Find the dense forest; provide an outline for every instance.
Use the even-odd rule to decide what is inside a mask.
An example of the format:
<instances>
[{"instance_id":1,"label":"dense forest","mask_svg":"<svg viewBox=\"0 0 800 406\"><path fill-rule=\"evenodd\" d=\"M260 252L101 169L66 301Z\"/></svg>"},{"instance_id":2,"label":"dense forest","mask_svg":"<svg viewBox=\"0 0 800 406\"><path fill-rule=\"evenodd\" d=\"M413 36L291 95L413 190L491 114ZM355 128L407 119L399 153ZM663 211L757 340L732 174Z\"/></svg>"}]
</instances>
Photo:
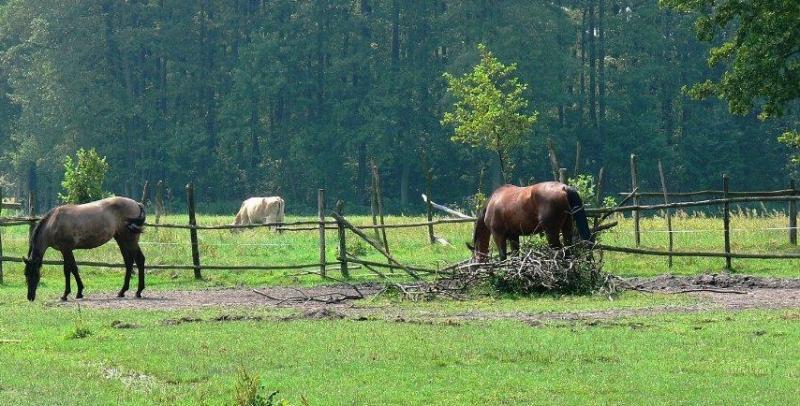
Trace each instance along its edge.
<instances>
[{"instance_id":1,"label":"dense forest","mask_svg":"<svg viewBox=\"0 0 800 406\"><path fill-rule=\"evenodd\" d=\"M41 195L55 197L60 187L65 157L80 148L95 147L111 164L106 186L117 194L132 193L146 180L164 179L176 192L192 180L202 201L234 201L252 195L281 194L290 206L313 206L317 188L325 187L331 197L364 204L370 183L369 164L373 159L380 168L384 191L390 207L417 208L427 169L432 168L434 197L443 202L457 202L498 180L498 171L491 153L450 141L453 130L439 121L452 104L442 73L463 74L478 62L477 43L483 43L505 64L517 63L517 76L529 86L525 96L540 117L521 147L512 152L514 183L551 179L546 144L552 138L562 164L574 171L576 143L581 142L580 171L594 173L605 166L607 192L624 190L629 186L628 156L637 153L645 189L657 187L656 160L663 160L672 190L687 190L719 185L723 171L731 175L733 189L781 188L789 182L788 151L775 137L800 123L797 111L762 123L754 114L732 116L726 103L713 99L695 101L682 92L682 87L719 73L705 62L710 44L696 41L693 16L659 8L657 0L436 0L93 0L70 2L55 0L9 0L0 2L0 144L0 184L23 195L32 181ZM480 179L483 166L489 167L485 181Z\"/></svg>"}]
</instances>

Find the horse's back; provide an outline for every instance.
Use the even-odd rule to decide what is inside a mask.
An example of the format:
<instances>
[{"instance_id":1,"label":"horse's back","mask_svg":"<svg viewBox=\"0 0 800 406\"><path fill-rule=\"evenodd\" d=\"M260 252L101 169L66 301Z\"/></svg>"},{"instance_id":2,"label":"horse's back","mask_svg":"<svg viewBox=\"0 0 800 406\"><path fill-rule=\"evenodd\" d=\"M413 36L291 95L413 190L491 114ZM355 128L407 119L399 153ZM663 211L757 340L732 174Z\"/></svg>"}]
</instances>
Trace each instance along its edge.
<instances>
[{"instance_id":1,"label":"horse's back","mask_svg":"<svg viewBox=\"0 0 800 406\"><path fill-rule=\"evenodd\" d=\"M558 182L544 182L525 187L520 187L512 185L505 185L495 190L488 202L485 217L486 223L493 231L515 235L526 235L543 231L542 226L551 223L561 223L564 219L557 218L559 213L567 212L568 206L564 185Z\"/></svg>"},{"instance_id":2,"label":"horse's back","mask_svg":"<svg viewBox=\"0 0 800 406\"><path fill-rule=\"evenodd\" d=\"M137 201L123 197L112 197L78 205L65 205L54 208L47 217L47 223L43 225L46 230L51 245L58 249L90 249L102 245L124 230L129 219L137 218L142 215L142 209Z\"/></svg>"}]
</instances>

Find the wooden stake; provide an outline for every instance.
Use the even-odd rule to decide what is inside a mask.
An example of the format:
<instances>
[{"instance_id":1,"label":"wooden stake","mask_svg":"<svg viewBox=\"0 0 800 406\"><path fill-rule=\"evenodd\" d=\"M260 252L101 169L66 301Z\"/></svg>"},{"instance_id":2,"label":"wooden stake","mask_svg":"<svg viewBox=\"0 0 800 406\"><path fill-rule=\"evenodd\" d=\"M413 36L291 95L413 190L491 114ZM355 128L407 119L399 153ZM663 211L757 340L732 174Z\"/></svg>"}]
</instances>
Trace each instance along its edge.
<instances>
[{"instance_id":1,"label":"wooden stake","mask_svg":"<svg viewBox=\"0 0 800 406\"><path fill-rule=\"evenodd\" d=\"M554 180L558 180L558 173L560 166L552 139L548 139L548 151L553 177Z\"/></svg>"},{"instance_id":2,"label":"wooden stake","mask_svg":"<svg viewBox=\"0 0 800 406\"><path fill-rule=\"evenodd\" d=\"M28 209L29 217L32 219L36 217L36 194L35 190L31 190L29 193ZM29 245L30 245L37 222L31 219L29 226Z\"/></svg>"},{"instance_id":3,"label":"wooden stake","mask_svg":"<svg viewBox=\"0 0 800 406\"><path fill-rule=\"evenodd\" d=\"M156 187L156 194L155 209L156 215L155 220L155 224L159 224L160 218L163 213L164 208L163 205L163 180L159 180Z\"/></svg>"},{"instance_id":4,"label":"wooden stake","mask_svg":"<svg viewBox=\"0 0 800 406\"><path fill-rule=\"evenodd\" d=\"M380 225L380 231L382 239L383 247L385 249L386 253L391 254L390 249L388 244L388 240L386 232L383 206L382 193L382 189L381 185L380 174L377 165L373 163L373 174L375 178L375 188L378 214ZM389 271L393 271L391 267Z\"/></svg>"},{"instance_id":5,"label":"wooden stake","mask_svg":"<svg viewBox=\"0 0 800 406\"><path fill-rule=\"evenodd\" d=\"M2 258L3 254L2 239L2 231L0 228L0 284L4 284L3 265ZM2 208L3 194L3 190L1 186L0 189L0 218L2 215Z\"/></svg>"},{"instance_id":6,"label":"wooden stake","mask_svg":"<svg viewBox=\"0 0 800 406\"><path fill-rule=\"evenodd\" d=\"M187 203L189 214L189 225L193 228L190 228L190 237L192 253L192 257L194 270L194 275L196 279L202 279L199 248L197 230L194 226L196 226L196 221L195 202L193 192L193 185L191 182L186 185Z\"/></svg>"},{"instance_id":7,"label":"wooden stake","mask_svg":"<svg viewBox=\"0 0 800 406\"><path fill-rule=\"evenodd\" d=\"M725 269L729 271L732 269L730 252L731 254L730 241L730 203L726 200L723 205L724 239L724 248L726 263ZM729 178L727 174L723 174L723 198L728 200L729 184Z\"/></svg>"},{"instance_id":8,"label":"wooden stake","mask_svg":"<svg viewBox=\"0 0 800 406\"><path fill-rule=\"evenodd\" d=\"M148 204L147 203L148 191L149 180L145 180L144 185L143 183L142 196L140 202L144 205Z\"/></svg>"},{"instance_id":9,"label":"wooden stake","mask_svg":"<svg viewBox=\"0 0 800 406\"><path fill-rule=\"evenodd\" d=\"M790 244L794 245L798 245L797 236L797 204L795 200L791 200L789 203L789 238ZM792 195L796 195L795 188L795 181L791 179L790 184L790 188L792 191Z\"/></svg>"},{"instance_id":10,"label":"wooden stake","mask_svg":"<svg viewBox=\"0 0 800 406\"><path fill-rule=\"evenodd\" d=\"M638 190L638 164L637 166L638 159L635 154L631 154L630 158L631 178L631 190L634 191ZM636 247L639 247L641 243L640 224L640 213L638 209L633 211L634 221L634 225L635 243ZM634 192L633 198L634 206L639 206L639 199L638 192Z\"/></svg>"},{"instance_id":11,"label":"wooden stake","mask_svg":"<svg viewBox=\"0 0 800 406\"><path fill-rule=\"evenodd\" d=\"M430 224L428 226L428 230L429 242L433 245L435 242L434 228L432 222L432 216L433 208L431 200L432 181L432 177L433 169L428 169L426 176L426 183L427 200L426 204L427 208L427 219Z\"/></svg>"},{"instance_id":12,"label":"wooden stake","mask_svg":"<svg viewBox=\"0 0 800 406\"><path fill-rule=\"evenodd\" d=\"M671 212L669 208L665 209L669 241L669 246L668 251L670 254L668 257L668 267L671 268L673 264L673 258L671 254L673 251L673 238L671 216ZM658 164L659 173L664 197L664 203L669 205L668 196L664 172L661 161L659 159Z\"/></svg>"},{"instance_id":13,"label":"wooden stake","mask_svg":"<svg viewBox=\"0 0 800 406\"><path fill-rule=\"evenodd\" d=\"M318 189L318 206L319 228L319 251L320 273L322 276L326 276L326 253L325 230L325 189Z\"/></svg>"},{"instance_id":14,"label":"wooden stake","mask_svg":"<svg viewBox=\"0 0 800 406\"><path fill-rule=\"evenodd\" d=\"M347 258L346 241L346 231L343 223L337 221L338 240L339 242L338 255L340 263L340 267L341 273L344 278L350 278ZM336 204L336 213L340 216L344 216L343 210L344 204L342 200L338 200Z\"/></svg>"},{"instance_id":15,"label":"wooden stake","mask_svg":"<svg viewBox=\"0 0 800 406\"><path fill-rule=\"evenodd\" d=\"M581 145L580 141L576 141L576 152L575 165L574 169L573 176L577 177L579 175L581 167L580 168L581 158Z\"/></svg>"}]
</instances>

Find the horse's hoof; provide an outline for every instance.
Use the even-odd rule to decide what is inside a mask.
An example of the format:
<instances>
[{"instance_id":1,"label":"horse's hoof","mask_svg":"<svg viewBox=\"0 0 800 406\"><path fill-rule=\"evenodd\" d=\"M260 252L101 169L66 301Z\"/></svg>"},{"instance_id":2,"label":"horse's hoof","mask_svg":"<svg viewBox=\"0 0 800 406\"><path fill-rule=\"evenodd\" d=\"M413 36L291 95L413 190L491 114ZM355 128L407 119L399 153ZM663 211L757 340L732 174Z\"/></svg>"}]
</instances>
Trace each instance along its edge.
<instances>
[{"instance_id":1,"label":"horse's hoof","mask_svg":"<svg viewBox=\"0 0 800 406\"><path fill-rule=\"evenodd\" d=\"M117 296L119 298L123 298L125 295L125 293L123 292L119 292Z\"/></svg>"},{"instance_id":2,"label":"horse's hoof","mask_svg":"<svg viewBox=\"0 0 800 406\"><path fill-rule=\"evenodd\" d=\"M62 296L60 299L65 302L67 301L67 296Z\"/></svg>"},{"instance_id":3,"label":"horse's hoof","mask_svg":"<svg viewBox=\"0 0 800 406\"><path fill-rule=\"evenodd\" d=\"M141 292L137 292L135 295L136 298L141 299L142 297Z\"/></svg>"},{"instance_id":4,"label":"horse's hoof","mask_svg":"<svg viewBox=\"0 0 800 406\"><path fill-rule=\"evenodd\" d=\"M84 298L83 294L78 294L77 296L76 294L76 299L82 299Z\"/></svg>"}]
</instances>

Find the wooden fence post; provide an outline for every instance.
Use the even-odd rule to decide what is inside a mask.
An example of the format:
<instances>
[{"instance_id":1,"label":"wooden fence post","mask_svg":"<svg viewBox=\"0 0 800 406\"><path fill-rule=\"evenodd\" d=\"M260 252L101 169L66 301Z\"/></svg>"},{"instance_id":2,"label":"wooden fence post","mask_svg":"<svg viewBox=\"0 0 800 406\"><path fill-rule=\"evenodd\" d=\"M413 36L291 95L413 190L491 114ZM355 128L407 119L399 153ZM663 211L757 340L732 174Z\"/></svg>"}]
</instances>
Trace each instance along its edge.
<instances>
[{"instance_id":1,"label":"wooden fence post","mask_svg":"<svg viewBox=\"0 0 800 406\"><path fill-rule=\"evenodd\" d=\"M340 267L341 273L344 278L350 278L348 266L346 244L346 230L344 225L341 221L337 220L338 237L339 243L338 255L340 263ZM336 204L336 213L340 216L344 217L344 209L343 211L344 204L342 200L338 200Z\"/></svg>"},{"instance_id":2,"label":"wooden fence post","mask_svg":"<svg viewBox=\"0 0 800 406\"><path fill-rule=\"evenodd\" d=\"M318 206L319 228L319 250L320 272L322 276L326 276L326 253L325 230L325 189L318 189Z\"/></svg>"},{"instance_id":3,"label":"wooden fence post","mask_svg":"<svg viewBox=\"0 0 800 406\"><path fill-rule=\"evenodd\" d=\"M373 161L373 172L375 188L378 216L380 224L380 232L384 250L389 254L391 254L389 247L385 224L384 211L382 195L382 189L380 175L377 165ZM389 268L390 272L394 272L394 268Z\"/></svg>"},{"instance_id":4,"label":"wooden fence post","mask_svg":"<svg viewBox=\"0 0 800 406\"><path fill-rule=\"evenodd\" d=\"M575 165L573 175L576 179L579 174L580 169L581 151L581 145L580 141L576 141L576 152Z\"/></svg>"},{"instance_id":5,"label":"wooden fence post","mask_svg":"<svg viewBox=\"0 0 800 406\"><path fill-rule=\"evenodd\" d=\"M637 207L640 203L638 193L638 159L635 154L631 154L630 158L631 178L631 190L633 194L633 204ZM634 225L635 243L636 247L639 247L641 243L640 224L640 213L638 209L633 211L634 221Z\"/></svg>"},{"instance_id":6,"label":"wooden fence post","mask_svg":"<svg viewBox=\"0 0 800 406\"><path fill-rule=\"evenodd\" d=\"M434 228L432 222L432 209L432 199L431 195L432 189L432 175L433 171L429 169L426 175L426 183L427 200L426 204L427 208L428 232L429 240L431 244L435 244L435 239Z\"/></svg>"},{"instance_id":7,"label":"wooden fence post","mask_svg":"<svg viewBox=\"0 0 800 406\"><path fill-rule=\"evenodd\" d=\"M550 160L553 177L554 181L558 179L558 173L560 166L556 153L554 144L552 139L548 138L548 143L547 143L549 159Z\"/></svg>"},{"instance_id":8,"label":"wooden fence post","mask_svg":"<svg viewBox=\"0 0 800 406\"><path fill-rule=\"evenodd\" d=\"M562 183L566 184L567 180L567 169L565 168L559 168L558 173L558 180L561 184Z\"/></svg>"},{"instance_id":9,"label":"wooden fence post","mask_svg":"<svg viewBox=\"0 0 800 406\"><path fill-rule=\"evenodd\" d=\"M31 190L29 193L28 209L29 217L29 245L30 245L34 230L37 222L33 219L36 215L36 194L35 190Z\"/></svg>"},{"instance_id":10,"label":"wooden fence post","mask_svg":"<svg viewBox=\"0 0 800 406\"><path fill-rule=\"evenodd\" d=\"M145 180L144 185L143 183L142 196L140 202L144 205L148 204L147 203L148 191L149 180Z\"/></svg>"},{"instance_id":11,"label":"wooden fence post","mask_svg":"<svg viewBox=\"0 0 800 406\"><path fill-rule=\"evenodd\" d=\"M193 192L193 185L190 181L186 186L187 201L189 213L190 236L192 252L192 257L194 269L194 274L196 279L202 279L199 248L196 225L196 221L195 202Z\"/></svg>"},{"instance_id":12,"label":"wooden fence post","mask_svg":"<svg viewBox=\"0 0 800 406\"><path fill-rule=\"evenodd\" d=\"M673 259L672 255L673 249L673 238L671 216L670 208L666 208L666 216L667 228L669 240L669 246L668 250L669 254L668 259L668 267L672 269ZM661 183L664 197L665 204L669 204L668 194L666 184L665 177L662 164L660 160L658 162L658 166Z\"/></svg>"},{"instance_id":13,"label":"wooden fence post","mask_svg":"<svg viewBox=\"0 0 800 406\"><path fill-rule=\"evenodd\" d=\"M730 239L730 203L726 200L723 206L724 214L723 212L724 232L724 248L726 263L725 270L732 270L730 252L731 254ZM723 174L723 199L729 199L729 178L727 174Z\"/></svg>"},{"instance_id":14,"label":"wooden fence post","mask_svg":"<svg viewBox=\"0 0 800 406\"><path fill-rule=\"evenodd\" d=\"M155 224L159 224L160 218L163 213L163 181L159 180L156 187L155 206Z\"/></svg>"},{"instance_id":15,"label":"wooden fence post","mask_svg":"<svg viewBox=\"0 0 800 406\"><path fill-rule=\"evenodd\" d=\"M798 245L797 238L797 204L796 200L789 200L789 238L790 244L794 245ZM795 180L792 179L790 182L790 187L792 196L797 196L795 185Z\"/></svg>"},{"instance_id":16,"label":"wooden fence post","mask_svg":"<svg viewBox=\"0 0 800 406\"><path fill-rule=\"evenodd\" d=\"M3 265L2 258L3 254L2 239L2 227L0 227L0 284L4 284ZM0 189L0 216L2 216L3 190L1 186Z\"/></svg>"}]
</instances>

